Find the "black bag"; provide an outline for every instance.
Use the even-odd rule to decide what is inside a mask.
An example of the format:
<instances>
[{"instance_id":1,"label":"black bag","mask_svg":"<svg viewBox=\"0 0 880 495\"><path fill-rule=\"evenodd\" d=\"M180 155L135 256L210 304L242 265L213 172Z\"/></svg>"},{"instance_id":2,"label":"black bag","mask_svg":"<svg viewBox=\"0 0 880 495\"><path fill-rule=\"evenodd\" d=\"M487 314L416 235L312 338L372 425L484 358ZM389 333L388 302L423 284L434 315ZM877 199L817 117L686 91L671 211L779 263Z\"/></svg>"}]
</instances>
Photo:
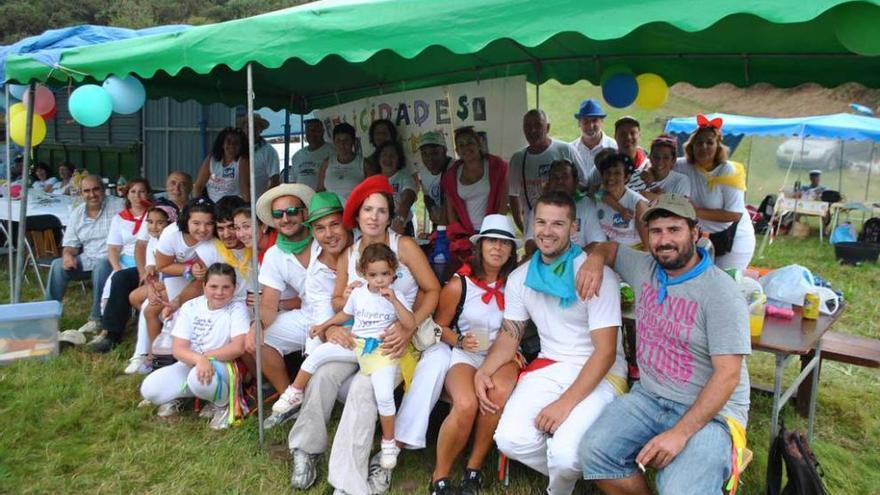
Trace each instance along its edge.
<instances>
[{"instance_id":1,"label":"black bag","mask_svg":"<svg viewBox=\"0 0 880 495\"><path fill-rule=\"evenodd\" d=\"M800 433L787 430L783 425L771 446L768 456L766 495L828 495L823 484L821 468L804 435ZM780 492L782 477L782 467L784 461L788 483Z\"/></svg>"},{"instance_id":2,"label":"black bag","mask_svg":"<svg viewBox=\"0 0 880 495\"><path fill-rule=\"evenodd\" d=\"M732 249L738 224L743 219L742 218L732 223L729 227L722 231L710 234L709 238L713 245L714 253L716 257L729 253Z\"/></svg>"},{"instance_id":3,"label":"black bag","mask_svg":"<svg viewBox=\"0 0 880 495\"><path fill-rule=\"evenodd\" d=\"M867 220L864 224L861 233L859 234L858 241L867 243L880 244L880 217L874 217Z\"/></svg>"}]
</instances>

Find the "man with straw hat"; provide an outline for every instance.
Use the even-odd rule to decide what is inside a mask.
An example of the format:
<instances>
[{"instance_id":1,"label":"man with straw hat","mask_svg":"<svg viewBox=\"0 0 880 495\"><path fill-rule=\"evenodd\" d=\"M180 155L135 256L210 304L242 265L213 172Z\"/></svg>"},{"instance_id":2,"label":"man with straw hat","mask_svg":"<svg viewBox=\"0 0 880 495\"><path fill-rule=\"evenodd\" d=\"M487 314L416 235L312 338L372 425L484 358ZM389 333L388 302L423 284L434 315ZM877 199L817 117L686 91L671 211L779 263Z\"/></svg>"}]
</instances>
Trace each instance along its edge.
<instances>
[{"instance_id":1,"label":"man with straw hat","mask_svg":"<svg viewBox=\"0 0 880 495\"><path fill-rule=\"evenodd\" d=\"M250 159L250 164L254 171L254 177L257 197L263 194L267 189L276 185L280 182L280 163L278 154L273 146L270 145L260 134L271 125L268 121L261 117L259 113L254 113L254 139L255 145L254 156ZM247 134L248 130L248 121L246 115L238 118L236 125Z\"/></svg>"}]
</instances>

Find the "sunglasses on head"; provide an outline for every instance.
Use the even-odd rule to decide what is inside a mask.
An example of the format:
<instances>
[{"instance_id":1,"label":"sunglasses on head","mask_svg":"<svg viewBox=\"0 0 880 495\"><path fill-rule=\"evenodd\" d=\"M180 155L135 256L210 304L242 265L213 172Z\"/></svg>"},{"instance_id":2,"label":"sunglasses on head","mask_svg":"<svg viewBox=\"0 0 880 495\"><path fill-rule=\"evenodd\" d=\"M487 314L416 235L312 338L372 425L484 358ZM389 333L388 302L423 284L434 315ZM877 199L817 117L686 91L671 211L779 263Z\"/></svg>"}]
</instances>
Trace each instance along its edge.
<instances>
[{"instance_id":1,"label":"sunglasses on head","mask_svg":"<svg viewBox=\"0 0 880 495\"><path fill-rule=\"evenodd\" d=\"M285 214L290 217L294 216L298 214L305 209L303 207L289 207L285 209L276 209L271 211L271 216L276 219L281 219Z\"/></svg>"}]
</instances>

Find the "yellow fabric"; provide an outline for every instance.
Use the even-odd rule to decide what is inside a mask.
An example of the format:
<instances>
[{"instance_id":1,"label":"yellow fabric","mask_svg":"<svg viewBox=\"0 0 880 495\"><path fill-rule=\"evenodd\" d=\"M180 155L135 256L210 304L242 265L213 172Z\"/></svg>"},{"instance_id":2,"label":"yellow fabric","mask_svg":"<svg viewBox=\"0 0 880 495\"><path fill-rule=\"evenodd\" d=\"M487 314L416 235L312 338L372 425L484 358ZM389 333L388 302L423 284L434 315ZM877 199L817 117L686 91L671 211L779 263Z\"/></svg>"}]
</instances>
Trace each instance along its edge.
<instances>
[{"instance_id":1,"label":"yellow fabric","mask_svg":"<svg viewBox=\"0 0 880 495\"><path fill-rule=\"evenodd\" d=\"M242 258L239 260L231 250L227 248L220 239L214 239L214 245L223 262L232 266L241 277L247 277L249 272L252 253L252 248L244 248Z\"/></svg>"},{"instance_id":2,"label":"yellow fabric","mask_svg":"<svg viewBox=\"0 0 880 495\"><path fill-rule=\"evenodd\" d=\"M747 444L745 427L736 420L728 416L724 416L731 436L732 446L732 474L725 488L731 495L735 495L737 490L742 469L744 452Z\"/></svg>"},{"instance_id":3,"label":"yellow fabric","mask_svg":"<svg viewBox=\"0 0 880 495\"><path fill-rule=\"evenodd\" d=\"M735 168L732 174L714 176L700 166L694 167L701 172L706 179L710 191L714 189L715 185L722 185L732 187L744 191L746 190L746 179L745 168L743 164L735 161L728 161Z\"/></svg>"},{"instance_id":4,"label":"yellow fabric","mask_svg":"<svg viewBox=\"0 0 880 495\"><path fill-rule=\"evenodd\" d=\"M365 340L357 338L355 350L361 372L365 375L370 375L377 370L390 365L399 365L404 382L404 391L408 390L412 382L416 366L420 357L420 353L410 344L408 346L404 355L399 359L393 359L386 356L378 349L371 353L363 355Z\"/></svg>"},{"instance_id":5,"label":"yellow fabric","mask_svg":"<svg viewBox=\"0 0 880 495\"><path fill-rule=\"evenodd\" d=\"M603 378L614 388L615 392L618 396L626 394L629 390L628 384L626 378L617 375L613 375L609 373Z\"/></svg>"},{"instance_id":6,"label":"yellow fabric","mask_svg":"<svg viewBox=\"0 0 880 495\"><path fill-rule=\"evenodd\" d=\"M399 361L400 368L404 383L404 390L407 391L411 385L416 366L420 358L421 354L412 344L409 344L403 357Z\"/></svg>"}]
</instances>

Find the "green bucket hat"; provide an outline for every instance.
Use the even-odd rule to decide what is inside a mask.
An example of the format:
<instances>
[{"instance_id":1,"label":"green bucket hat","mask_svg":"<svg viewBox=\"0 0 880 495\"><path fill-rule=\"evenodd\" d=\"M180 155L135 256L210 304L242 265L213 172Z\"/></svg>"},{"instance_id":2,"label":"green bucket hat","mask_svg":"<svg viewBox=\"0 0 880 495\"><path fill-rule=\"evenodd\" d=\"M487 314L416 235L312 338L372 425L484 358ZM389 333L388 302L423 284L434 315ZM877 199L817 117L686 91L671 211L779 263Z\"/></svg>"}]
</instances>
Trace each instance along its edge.
<instances>
[{"instance_id":1,"label":"green bucket hat","mask_svg":"<svg viewBox=\"0 0 880 495\"><path fill-rule=\"evenodd\" d=\"M325 191L314 194L308 206L309 216L305 223L309 225L314 222L328 215L335 213L342 213L343 207L339 197L334 193Z\"/></svg>"}]
</instances>

